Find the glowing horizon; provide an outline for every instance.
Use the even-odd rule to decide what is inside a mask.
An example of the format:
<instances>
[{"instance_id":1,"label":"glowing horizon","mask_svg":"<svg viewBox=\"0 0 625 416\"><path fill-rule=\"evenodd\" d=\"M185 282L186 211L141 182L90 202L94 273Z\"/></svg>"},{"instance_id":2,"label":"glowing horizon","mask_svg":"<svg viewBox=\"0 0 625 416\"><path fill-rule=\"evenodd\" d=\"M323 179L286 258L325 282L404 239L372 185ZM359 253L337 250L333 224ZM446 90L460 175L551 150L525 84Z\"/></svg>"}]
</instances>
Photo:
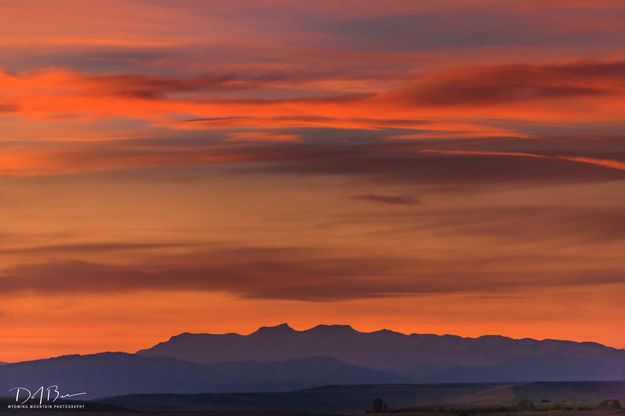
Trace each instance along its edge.
<instances>
[{"instance_id":1,"label":"glowing horizon","mask_svg":"<svg viewBox=\"0 0 625 416\"><path fill-rule=\"evenodd\" d=\"M0 3L0 243L0 325L0 362L106 350L136 351L181 332L249 332L263 325L287 321L297 328L340 322L367 331L386 328L406 333L446 333L473 337L486 334L596 342L625 349L625 336L620 329L625 306L619 295L625 288L625 59L625 5L615 0L584 2L572 0L443 0L438 2L349 0L294 3L286 0L239 0L225 3L195 0L29 1Z\"/></svg>"}]
</instances>

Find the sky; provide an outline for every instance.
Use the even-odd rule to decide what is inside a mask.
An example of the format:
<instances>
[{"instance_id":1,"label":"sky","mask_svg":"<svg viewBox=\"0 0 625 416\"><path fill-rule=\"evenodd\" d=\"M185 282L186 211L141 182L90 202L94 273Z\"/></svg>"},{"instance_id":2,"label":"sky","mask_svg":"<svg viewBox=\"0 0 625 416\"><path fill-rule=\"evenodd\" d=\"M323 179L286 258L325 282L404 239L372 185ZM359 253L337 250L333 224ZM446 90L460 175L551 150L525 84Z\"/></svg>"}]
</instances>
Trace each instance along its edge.
<instances>
[{"instance_id":1,"label":"sky","mask_svg":"<svg viewBox=\"0 0 625 416\"><path fill-rule=\"evenodd\" d=\"M299 330L321 323L349 324L362 331L386 328L408 333L448 333L474 337L485 334L594 341L624 349L625 281L625 6L620 0L386 0L318 0L309 2L286 0L110 0L0 1L0 355L0 361L16 361L75 353L139 350L182 332L251 332L260 326L287 322Z\"/></svg>"}]
</instances>

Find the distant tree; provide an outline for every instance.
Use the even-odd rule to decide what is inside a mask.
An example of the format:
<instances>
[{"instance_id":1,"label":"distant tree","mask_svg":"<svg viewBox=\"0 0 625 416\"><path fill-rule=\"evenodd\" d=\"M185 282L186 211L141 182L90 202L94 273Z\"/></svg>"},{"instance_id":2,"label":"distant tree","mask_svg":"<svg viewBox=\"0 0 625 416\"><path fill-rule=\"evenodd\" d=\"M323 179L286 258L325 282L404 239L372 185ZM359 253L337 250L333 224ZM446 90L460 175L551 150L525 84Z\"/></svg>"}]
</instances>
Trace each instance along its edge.
<instances>
[{"instance_id":1,"label":"distant tree","mask_svg":"<svg viewBox=\"0 0 625 416\"><path fill-rule=\"evenodd\" d=\"M386 407L386 405L382 399L381 398L377 398L373 400L372 405L372 412L375 413L380 413L384 411Z\"/></svg>"},{"instance_id":2,"label":"distant tree","mask_svg":"<svg viewBox=\"0 0 625 416\"><path fill-rule=\"evenodd\" d=\"M517 406L517 410L522 411L530 411L535 409L534 403L530 400L524 399L519 402Z\"/></svg>"},{"instance_id":3,"label":"distant tree","mask_svg":"<svg viewBox=\"0 0 625 416\"><path fill-rule=\"evenodd\" d=\"M599 410L615 410L622 409L622 407L621 403L617 400L604 400L606 401L601 402L597 408Z\"/></svg>"}]
</instances>

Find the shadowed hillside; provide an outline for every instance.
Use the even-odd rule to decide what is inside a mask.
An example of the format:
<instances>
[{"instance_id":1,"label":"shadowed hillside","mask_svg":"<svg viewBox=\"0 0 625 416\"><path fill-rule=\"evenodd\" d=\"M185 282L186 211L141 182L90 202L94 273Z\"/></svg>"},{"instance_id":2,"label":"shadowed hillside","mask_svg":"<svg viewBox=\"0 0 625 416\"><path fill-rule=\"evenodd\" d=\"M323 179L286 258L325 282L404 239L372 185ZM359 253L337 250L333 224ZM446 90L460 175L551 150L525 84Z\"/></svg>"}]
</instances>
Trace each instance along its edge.
<instances>
[{"instance_id":1,"label":"shadowed hillside","mask_svg":"<svg viewBox=\"0 0 625 416\"><path fill-rule=\"evenodd\" d=\"M4 395L14 386L38 386L59 385L65 393L88 392L85 398L90 399L106 396L137 393L193 393L291 390L329 384L379 383L400 381L399 377L386 372L371 370L347 364L333 358L316 357L280 362L259 363L255 362L239 362L204 365L166 357L149 357L120 353L103 353L92 355L76 355L4 365L0 370L0 390Z\"/></svg>"},{"instance_id":2,"label":"shadowed hillside","mask_svg":"<svg viewBox=\"0 0 625 416\"><path fill-rule=\"evenodd\" d=\"M416 385L372 385L330 386L290 392L186 395L130 395L103 399L102 403L145 411L166 410L235 410L244 411L259 410L304 411L338 413L347 413L363 411L370 408L372 401L377 398L382 398L392 410L430 406L504 406L515 409L520 400L530 400L539 403L548 400L543 406L547 409L554 403L565 401L573 403L583 403L593 406L606 399L619 399L625 401L625 382L584 382L578 383L568 382L566 383L514 383L500 384L484 383Z\"/></svg>"}]
</instances>

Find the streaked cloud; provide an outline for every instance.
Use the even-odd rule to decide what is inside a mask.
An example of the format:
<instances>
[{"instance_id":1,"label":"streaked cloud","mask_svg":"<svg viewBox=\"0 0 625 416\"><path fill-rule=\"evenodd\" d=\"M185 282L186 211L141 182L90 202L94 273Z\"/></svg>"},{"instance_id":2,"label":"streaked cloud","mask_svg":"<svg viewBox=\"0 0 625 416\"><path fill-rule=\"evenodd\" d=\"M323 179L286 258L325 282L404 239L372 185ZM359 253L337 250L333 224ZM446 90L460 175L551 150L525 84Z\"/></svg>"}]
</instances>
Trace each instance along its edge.
<instances>
[{"instance_id":1,"label":"streaked cloud","mask_svg":"<svg viewBox=\"0 0 625 416\"><path fill-rule=\"evenodd\" d=\"M462 0L420 1L324 0L296 3L290 0L239 0L231 3L190 0L32 1L0 2L0 213L5 222L0 241L0 290L10 295L0 317L7 335L0 342L11 359L43 356L57 334L74 327L76 336L53 345L58 354L142 346L193 324L201 331L198 315L232 329L256 327L285 314L303 322L323 310L324 320L335 321L349 311L358 327L396 322L404 331L430 330L478 335L482 330L516 336L548 336L565 324L574 338L604 340L623 347L622 305L617 298L624 277L625 91L625 4L615 0ZM107 345L114 333L117 345Z\"/></svg>"},{"instance_id":2,"label":"streaked cloud","mask_svg":"<svg viewBox=\"0 0 625 416\"><path fill-rule=\"evenodd\" d=\"M410 196L405 196L401 195L397 196L391 195L365 194L361 194L353 196L354 199L376 203L392 205L406 206L418 204L419 200Z\"/></svg>"},{"instance_id":3,"label":"streaked cloud","mask_svg":"<svg viewBox=\"0 0 625 416\"><path fill-rule=\"evenodd\" d=\"M505 103L551 99L580 99L605 96L622 96L624 92L623 85L625 70L625 62L621 61L604 62L590 61L583 61L558 64L542 65L524 64L469 68L464 68L441 75L437 74L412 89L408 89L398 94L399 98L415 105L451 106L460 105L484 105L493 106Z\"/></svg>"},{"instance_id":4,"label":"streaked cloud","mask_svg":"<svg viewBox=\"0 0 625 416\"><path fill-rule=\"evenodd\" d=\"M577 156L553 156L537 154L533 153L517 152L491 151L481 150L443 150L425 149L424 153L457 155L478 156L488 156L515 157L541 159L564 160L573 162L599 166L609 169L620 170L625 170L625 162L616 160L591 157Z\"/></svg>"}]
</instances>

